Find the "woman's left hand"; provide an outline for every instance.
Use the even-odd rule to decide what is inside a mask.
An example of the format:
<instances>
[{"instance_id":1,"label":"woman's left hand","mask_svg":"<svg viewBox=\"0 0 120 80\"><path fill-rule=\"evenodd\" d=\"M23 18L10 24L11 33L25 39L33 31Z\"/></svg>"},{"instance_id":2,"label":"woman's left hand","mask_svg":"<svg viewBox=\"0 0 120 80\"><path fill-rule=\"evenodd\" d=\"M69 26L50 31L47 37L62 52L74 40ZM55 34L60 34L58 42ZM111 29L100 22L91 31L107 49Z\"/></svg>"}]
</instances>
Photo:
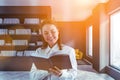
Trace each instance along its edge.
<instances>
[{"instance_id":1,"label":"woman's left hand","mask_svg":"<svg viewBox=\"0 0 120 80\"><path fill-rule=\"evenodd\" d=\"M53 68L49 68L50 73L51 73L55 75L60 77L62 74L61 70L59 68L55 66Z\"/></svg>"}]
</instances>

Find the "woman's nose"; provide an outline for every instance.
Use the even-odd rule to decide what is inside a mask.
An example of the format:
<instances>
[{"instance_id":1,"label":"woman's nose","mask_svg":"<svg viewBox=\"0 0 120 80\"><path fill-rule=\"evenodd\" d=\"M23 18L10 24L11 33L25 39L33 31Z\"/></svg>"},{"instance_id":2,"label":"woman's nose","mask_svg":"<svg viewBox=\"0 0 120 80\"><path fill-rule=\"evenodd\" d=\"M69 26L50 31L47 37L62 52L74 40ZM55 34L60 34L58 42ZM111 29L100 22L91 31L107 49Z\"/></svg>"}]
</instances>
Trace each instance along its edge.
<instances>
[{"instance_id":1,"label":"woman's nose","mask_svg":"<svg viewBox=\"0 0 120 80\"><path fill-rule=\"evenodd\" d=\"M50 32L49 31L48 36L52 36L52 33Z\"/></svg>"}]
</instances>

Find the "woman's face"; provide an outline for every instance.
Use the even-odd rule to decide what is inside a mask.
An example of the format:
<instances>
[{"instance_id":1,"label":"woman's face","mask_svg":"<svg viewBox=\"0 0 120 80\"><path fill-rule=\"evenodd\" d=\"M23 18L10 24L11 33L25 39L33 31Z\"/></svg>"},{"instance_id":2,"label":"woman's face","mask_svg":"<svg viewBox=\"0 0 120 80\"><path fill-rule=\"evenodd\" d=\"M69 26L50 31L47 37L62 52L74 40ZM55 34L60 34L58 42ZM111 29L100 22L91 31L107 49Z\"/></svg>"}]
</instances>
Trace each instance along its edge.
<instances>
[{"instance_id":1,"label":"woman's face","mask_svg":"<svg viewBox=\"0 0 120 80\"><path fill-rule=\"evenodd\" d=\"M47 24L43 26L42 31L42 32L44 39L49 45L51 47L57 42L59 33L58 30L55 25L51 24Z\"/></svg>"}]
</instances>

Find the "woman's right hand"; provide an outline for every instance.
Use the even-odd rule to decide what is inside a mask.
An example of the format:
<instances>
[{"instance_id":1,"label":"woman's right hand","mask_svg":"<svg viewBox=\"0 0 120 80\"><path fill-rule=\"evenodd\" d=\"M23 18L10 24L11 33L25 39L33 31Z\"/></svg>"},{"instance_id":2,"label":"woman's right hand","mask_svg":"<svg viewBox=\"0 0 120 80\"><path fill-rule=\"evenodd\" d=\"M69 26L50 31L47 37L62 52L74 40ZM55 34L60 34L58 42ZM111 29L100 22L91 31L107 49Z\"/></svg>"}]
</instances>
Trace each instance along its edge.
<instances>
[{"instance_id":1,"label":"woman's right hand","mask_svg":"<svg viewBox=\"0 0 120 80\"><path fill-rule=\"evenodd\" d=\"M62 75L62 72L58 67L54 66L53 68L49 68L49 72L59 77Z\"/></svg>"}]
</instances>

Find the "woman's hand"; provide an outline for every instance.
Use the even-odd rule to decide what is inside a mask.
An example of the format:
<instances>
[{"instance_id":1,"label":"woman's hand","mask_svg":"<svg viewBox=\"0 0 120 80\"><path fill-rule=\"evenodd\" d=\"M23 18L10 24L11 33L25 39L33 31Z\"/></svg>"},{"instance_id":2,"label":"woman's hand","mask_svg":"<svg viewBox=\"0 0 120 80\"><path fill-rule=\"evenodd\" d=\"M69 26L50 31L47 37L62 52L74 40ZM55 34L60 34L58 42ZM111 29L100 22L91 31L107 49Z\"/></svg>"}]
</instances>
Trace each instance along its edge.
<instances>
[{"instance_id":1,"label":"woman's hand","mask_svg":"<svg viewBox=\"0 0 120 80\"><path fill-rule=\"evenodd\" d=\"M49 68L50 73L51 73L59 77L63 74L62 73L60 69L58 67L54 66L53 68Z\"/></svg>"}]
</instances>

